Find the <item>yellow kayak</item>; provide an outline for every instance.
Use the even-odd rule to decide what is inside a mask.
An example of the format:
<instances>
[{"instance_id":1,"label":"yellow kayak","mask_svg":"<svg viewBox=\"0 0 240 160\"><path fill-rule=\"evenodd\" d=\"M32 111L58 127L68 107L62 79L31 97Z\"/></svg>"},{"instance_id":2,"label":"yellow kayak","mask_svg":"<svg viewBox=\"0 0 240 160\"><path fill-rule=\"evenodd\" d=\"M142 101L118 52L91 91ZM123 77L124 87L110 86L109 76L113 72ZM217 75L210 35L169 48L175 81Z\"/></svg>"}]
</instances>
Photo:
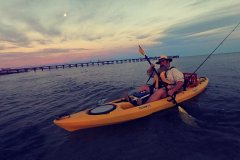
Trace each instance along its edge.
<instances>
[{"instance_id":1,"label":"yellow kayak","mask_svg":"<svg viewBox=\"0 0 240 160\"><path fill-rule=\"evenodd\" d=\"M89 128L108 125L125 122L147 116L153 113L175 106L175 105L171 100L170 102L171 97L169 97L153 102L144 104L139 106L135 106L128 102L123 98L101 105L95 108L89 109L73 114L69 115L65 115L61 117L54 120L54 124L68 131L75 131L80 129ZM193 87L187 87L185 91L182 91L176 94L176 101L179 103L183 102L196 96L202 92L207 86L209 81L207 77L198 78L198 85Z\"/></svg>"}]
</instances>

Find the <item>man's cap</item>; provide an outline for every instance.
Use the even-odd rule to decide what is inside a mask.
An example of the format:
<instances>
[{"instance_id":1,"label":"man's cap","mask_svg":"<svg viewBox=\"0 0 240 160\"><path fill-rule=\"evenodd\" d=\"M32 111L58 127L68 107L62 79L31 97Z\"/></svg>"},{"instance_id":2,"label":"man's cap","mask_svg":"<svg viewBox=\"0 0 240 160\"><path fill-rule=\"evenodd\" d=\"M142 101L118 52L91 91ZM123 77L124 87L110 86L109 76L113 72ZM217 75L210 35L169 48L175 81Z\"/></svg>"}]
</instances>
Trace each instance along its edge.
<instances>
[{"instance_id":1,"label":"man's cap","mask_svg":"<svg viewBox=\"0 0 240 160\"><path fill-rule=\"evenodd\" d=\"M167 61L172 62L172 57L167 56L165 55L161 55L156 63L156 64L160 64L160 62L164 60L169 60Z\"/></svg>"}]
</instances>

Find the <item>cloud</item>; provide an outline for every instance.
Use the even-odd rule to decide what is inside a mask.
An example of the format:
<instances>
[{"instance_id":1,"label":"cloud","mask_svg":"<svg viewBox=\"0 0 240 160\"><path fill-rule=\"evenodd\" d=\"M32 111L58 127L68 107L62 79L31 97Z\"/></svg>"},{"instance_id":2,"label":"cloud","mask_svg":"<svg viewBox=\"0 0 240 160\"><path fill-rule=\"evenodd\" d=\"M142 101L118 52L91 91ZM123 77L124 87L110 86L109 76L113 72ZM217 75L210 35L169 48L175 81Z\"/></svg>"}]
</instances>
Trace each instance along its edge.
<instances>
[{"instance_id":1,"label":"cloud","mask_svg":"<svg viewBox=\"0 0 240 160\"><path fill-rule=\"evenodd\" d=\"M29 47L36 37L44 39L51 37L51 39L55 37L61 36L62 34L59 28L59 23L58 25L57 20L53 19L54 14L49 14L49 17L42 16L50 12L45 13L43 8L37 7L42 4L31 1L25 0L26 1L5 2L6 3L1 2L0 12L2 19L0 22L0 33L1 39L5 39L6 41L14 43L21 47ZM47 6L44 7L47 9Z\"/></svg>"},{"instance_id":2,"label":"cloud","mask_svg":"<svg viewBox=\"0 0 240 160\"><path fill-rule=\"evenodd\" d=\"M33 40L33 41L41 45L45 45L53 43L54 42L50 39L37 39Z\"/></svg>"},{"instance_id":3,"label":"cloud","mask_svg":"<svg viewBox=\"0 0 240 160\"><path fill-rule=\"evenodd\" d=\"M78 52L87 51L91 49L83 48L66 48L68 49L62 48L64 49L56 48L44 48L46 49L41 49L36 51L28 52L0 52L0 58L8 58L23 57L21 58L26 57L30 57L28 58L34 57L50 55L65 54L65 55Z\"/></svg>"},{"instance_id":4,"label":"cloud","mask_svg":"<svg viewBox=\"0 0 240 160\"><path fill-rule=\"evenodd\" d=\"M90 49L84 48L72 48L64 49L66 48L61 49L57 48L48 48L44 49L41 49L36 51L26 52L0 52L0 58L1 62L0 64L0 68L11 67L19 67L36 66L61 63L59 64L61 64L73 61L77 62L85 56L86 52L90 51ZM14 66L12 65L14 62Z\"/></svg>"},{"instance_id":5,"label":"cloud","mask_svg":"<svg viewBox=\"0 0 240 160\"><path fill-rule=\"evenodd\" d=\"M62 34L58 27L59 26L45 26L41 25L45 22L42 22L40 23L41 20L36 18L30 17L21 17L20 21L23 22L25 22L27 26L27 28L31 30L41 34L45 36L51 37L54 36L54 37L59 36Z\"/></svg>"},{"instance_id":6,"label":"cloud","mask_svg":"<svg viewBox=\"0 0 240 160\"><path fill-rule=\"evenodd\" d=\"M196 18L200 20L196 21L195 18L191 20L190 19L191 23L179 24L177 24L168 30L168 33L177 35L181 34L182 35L187 35L192 34L198 32L202 32L213 29L225 27L231 25L236 25L240 16L240 14L235 14L237 15L229 15L213 19L207 18L206 19L206 15L201 15L203 16Z\"/></svg>"},{"instance_id":7,"label":"cloud","mask_svg":"<svg viewBox=\"0 0 240 160\"><path fill-rule=\"evenodd\" d=\"M212 15L210 14L215 12L213 10L212 12L203 14L197 17L194 17L185 22L177 23L168 28L165 32L165 36L155 40L157 41L161 41L163 45L179 45L187 42L194 43L194 40L199 39L201 39L206 42L206 40L221 39L225 37L230 31L238 22L240 15L238 12L230 15L221 15L220 17L216 17L206 16L208 15Z\"/></svg>"},{"instance_id":8,"label":"cloud","mask_svg":"<svg viewBox=\"0 0 240 160\"><path fill-rule=\"evenodd\" d=\"M156 39L154 39L155 43L149 50L154 55L158 55L159 50L166 53L174 53L182 55L188 55L207 54L225 38L239 22L240 12L238 11L240 4L238 1L236 4L232 5L227 4L222 7L215 9L209 10L202 13L186 19L185 20L177 21L163 31L163 36L156 37ZM238 29L231 35L217 51L218 52L230 52L239 51L240 48L236 44L232 39L233 38L238 39L240 36ZM202 5L208 5L206 4L201 4Z\"/></svg>"},{"instance_id":9,"label":"cloud","mask_svg":"<svg viewBox=\"0 0 240 160\"><path fill-rule=\"evenodd\" d=\"M68 54L72 52L79 52L88 50L90 49L82 48L66 48L62 49L56 48L47 48L45 49L40 50L38 51L30 53L33 54L44 54L42 53L51 54Z\"/></svg>"},{"instance_id":10,"label":"cloud","mask_svg":"<svg viewBox=\"0 0 240 160\"><path fill-rule=\"evenodd\" d=\"M19 46L30 47L30 40L26 35L16 28L12 26L3 24L4 23L0 23L0 41L5 42L9 42Z\"/></svg>"},{"instance_id":11,"label":"cloud","mask_svg":"<svg viewBox=\"0 0 240 160\"><path fill-rule=\"evenodd\" d=\"M137 34L136 39L145 39L152 36L150 35L152 34L140 34L142 35L138 35Z\"/></svg>"},{"instance_id":12,"label":"cloud","mask_svg":"<svg viewBox=\"0 0 240 160\"><path fill-rule=\"evenodd\" d=\"M81 39L88 41L94 41L102 39L102 36L101 35L89 34L83 34L81 37L80 35Z\"/></svg>"},{"instance_id":13,"label":"cloud","mask_svg":"<svg viewBox=\"0 0 240 160\"><path fill-rule=\"evenodd\" d=\"M227 29L228 31L230 27L231 27L233 26L229 26L225 27L222 27L211 29L204 31L200 32L202 31L194 33L188 36L185 37L187 38L202 38L211 36L212 37L219 36L219 34L226 33Z\"/></svg>"},{"instance_id":14,"label":"cloud","mask_svg":"<svg viewBox=\"0 0 240 160\"><path fill-rule=\"evenodd\" d=\"M157 0L146 1L142 0L124 0L120 1L106 0L50 0L43 0L39 1L35 0L13 0L9 1L0 1L0 42L4 44L0 46L0 57L4 53L8 53L11 58L25 56L30 58L35 57L57 57L69 55L86 53L85 56L89 58L95 58L97 53L101 56L102 53L109 53L109 57L114 57L120 52L133 52L131 49L139 43L148 47L155 54L159 53L158 49L168 52L189 51L189 54L195 54L190 51L199 50L203 46L206 48L214 45L213 43L225 37L228 32L238 23L240 15L239 9L240 3L238 0L229 1L225 0L217 2L212 0L207 1L197 0L192 1L186 0L173 2L169 1ZM67 17L62 15L67 12ZM234 35L235 39L240 36Z\"/></svg>"},{"instance_id":15,"label":"cloud","mask_svg":"<svg viewBox=\"0 0 240 160\"><path fill-rule=\"evenodd\" d=\"M12 49L16 49L18 47L14 46L8 46L3 44L1 45L0 46L0 51L3 50Z\"/></svg>"}]
</instances>

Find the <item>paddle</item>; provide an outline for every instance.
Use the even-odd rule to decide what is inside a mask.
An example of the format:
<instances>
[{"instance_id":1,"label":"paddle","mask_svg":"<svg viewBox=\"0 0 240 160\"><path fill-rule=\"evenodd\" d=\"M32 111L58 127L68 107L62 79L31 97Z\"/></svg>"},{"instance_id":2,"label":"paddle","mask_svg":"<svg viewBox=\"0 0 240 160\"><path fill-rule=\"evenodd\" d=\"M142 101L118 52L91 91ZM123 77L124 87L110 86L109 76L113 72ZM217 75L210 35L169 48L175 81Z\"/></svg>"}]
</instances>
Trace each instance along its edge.
<instances>
[{"instance_id":1,"label":"paddle","mask_svg":"<svg viewBox=\"0 0 240 160\"><path fill-rule=\"evenodd\" d=\"M189 115L177 102L174 95L172 97L171 95L172 101L178 108L178 111L181 113L187 114L189 117L193 117ZM143 55L144 55L146 59L150 65L152 64L149 59L145 52L139 44L139 52ZM160 79L160 77L155 68L156 67L153 67L153 71L155 72L159 79Z\"/></svg>"},{"instance_id":2,"label":"paddle","mask_svg":"<svg viewBox=\"0 0 240 160\"><path fill-rule=\"evenodd\" d=\"M152 64L149 59L147 55L146 55L144 50L142 49L140 45L139 46L139 52L143 55L144 55L146 60L147 60L150 65ZM155 68L154 66L153 68L154 73L155 72L159 79L160 79L160 77Z\"/></svg>"}]
</instances>

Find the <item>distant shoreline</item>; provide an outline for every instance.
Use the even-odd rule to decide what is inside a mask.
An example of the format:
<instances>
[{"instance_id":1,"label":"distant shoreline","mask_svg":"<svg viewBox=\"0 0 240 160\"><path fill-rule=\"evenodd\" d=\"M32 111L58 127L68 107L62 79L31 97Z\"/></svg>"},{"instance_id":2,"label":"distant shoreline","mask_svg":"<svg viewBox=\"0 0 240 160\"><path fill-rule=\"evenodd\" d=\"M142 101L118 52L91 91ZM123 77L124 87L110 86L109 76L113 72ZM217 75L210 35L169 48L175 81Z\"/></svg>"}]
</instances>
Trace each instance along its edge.
<instances>
[{"instance_id":1,"label":"distant shoreline","mask_svg":"<svg viewBox=\"0 0 240 160\"><path fill-rule=\"evenodd\" d=\"M6 75L19 73L23 73L33 71L35 72L41 70L41 71L45 70L58 69L63 68L61 69L68 68L75 68L80 67L91 66L98 65L96 66L103 65L117 64L126 63L137 62L146 61L146 59L144 58L134 58L130 59L114 60L99 61L97 61L91 62L93 61L77 63L67 64L56 64L40 66L31 67L13 68L4 68L0 69L0 76L2 75ZM216 53L211 56L213 56L217 55L236 54L240 54L240 52L230 52L226 53ZM183 57L192 57L205 56L208 54L203 54L201 55L196 55L180 56ZM149 59L157 60L158 57L157 56L155 57L149 57ZM171 56L174 58L179 58L179 56Z\"/></svg>"}]
</instances>

